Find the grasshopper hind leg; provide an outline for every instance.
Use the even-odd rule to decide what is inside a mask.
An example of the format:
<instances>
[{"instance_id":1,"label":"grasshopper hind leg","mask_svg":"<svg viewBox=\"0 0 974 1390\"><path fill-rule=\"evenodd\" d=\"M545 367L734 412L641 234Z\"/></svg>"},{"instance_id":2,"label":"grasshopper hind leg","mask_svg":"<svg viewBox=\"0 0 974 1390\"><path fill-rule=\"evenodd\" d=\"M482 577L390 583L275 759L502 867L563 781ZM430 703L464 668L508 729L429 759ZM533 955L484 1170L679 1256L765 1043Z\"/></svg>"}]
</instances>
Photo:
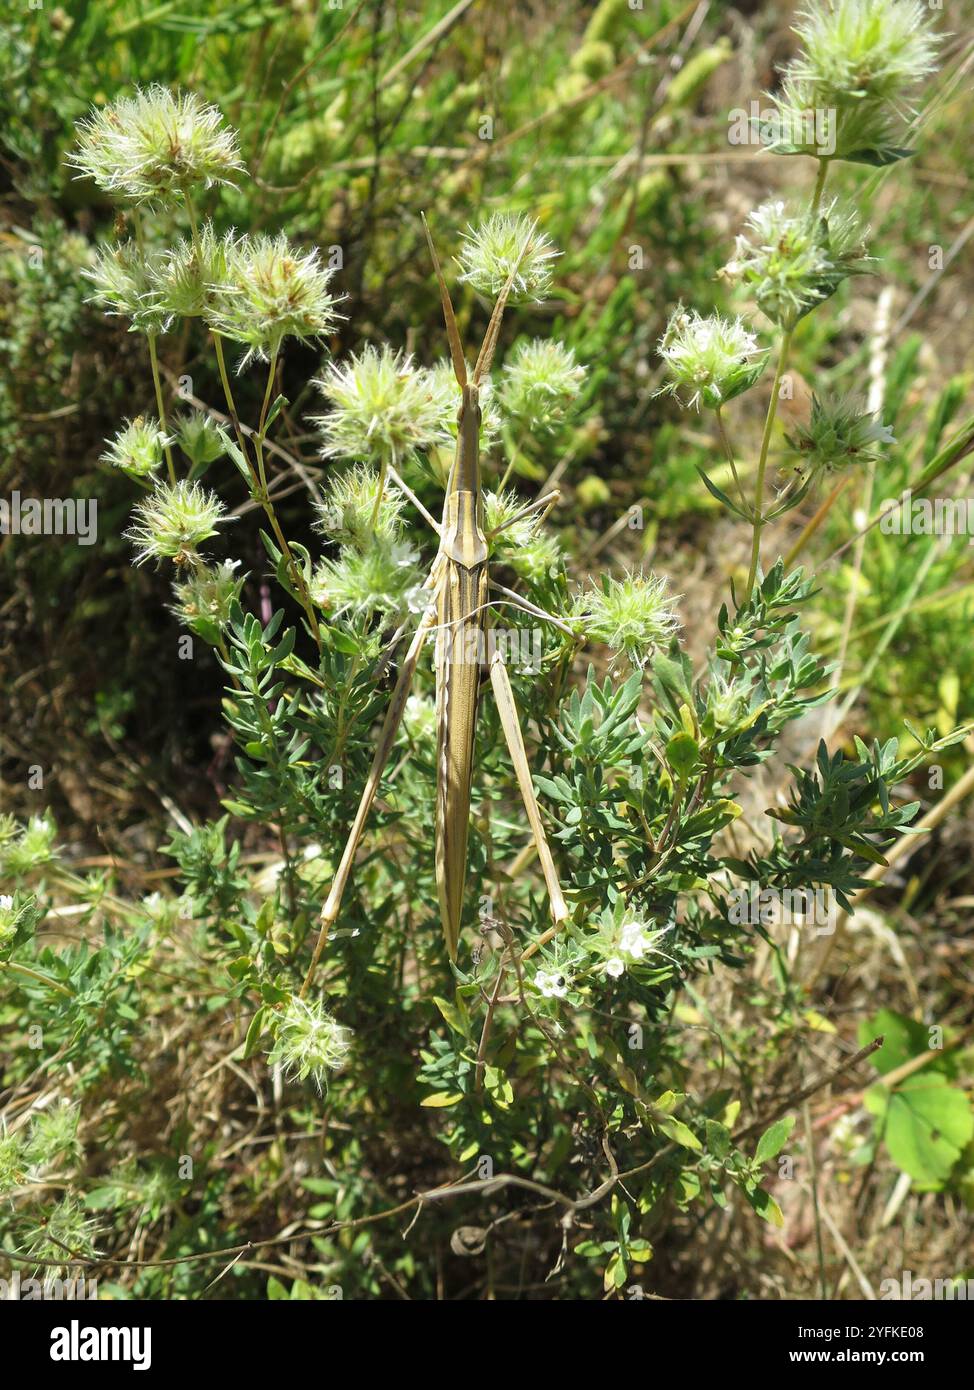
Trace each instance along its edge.
<instances>
[{"instance_id":1,"label":"grasshopper hind leg","mask_svg":"<svg viewBox=\"0 0 974 1390\"><path fill-rule=\"evenodd\" d=\"M503 657L496 649L491 656L489 668L491 682L502 726L511 756L525 809L532 831L548 894L552 928L537 942L527 948L522 958L534 953L538 946L555 935L569 914L543 825L540 810L534 790L528 758L521 731L514 694Z\"/></svg>"}]
</instances>

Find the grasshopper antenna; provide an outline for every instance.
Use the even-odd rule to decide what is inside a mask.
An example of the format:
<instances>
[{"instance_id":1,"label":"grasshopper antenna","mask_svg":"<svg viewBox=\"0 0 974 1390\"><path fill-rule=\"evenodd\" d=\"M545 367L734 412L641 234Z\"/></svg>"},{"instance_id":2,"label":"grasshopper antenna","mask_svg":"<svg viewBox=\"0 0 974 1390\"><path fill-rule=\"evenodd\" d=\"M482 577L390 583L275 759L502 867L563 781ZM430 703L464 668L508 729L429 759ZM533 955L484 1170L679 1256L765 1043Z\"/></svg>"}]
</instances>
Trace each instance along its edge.
<instances>
[{"instance_id":1,"label":"grasshopper antenna","mask_svg":"<svg viewBox=\"0 0 974 1390\"><path fill-rule=\"evenodd\" d=\"M467 371L454 311L448 288L445 281L425 213L420 213L435 272L439 287L453 366L458 383L462 389L467 385Z\"/></svg>"},{"instance_id":2,"label":"grasshopper antenna","mask_svg":"<svg viewBox=\"0 0 974 1390\"><path fill-rule=\"evenodd\" d=\"M502 319L509 297L522 262L531 245L537 226L535 221L524 241L494 307L475 366L473 380L477 386L490 369L499 338Z\"/></svg>"}]
</instances>

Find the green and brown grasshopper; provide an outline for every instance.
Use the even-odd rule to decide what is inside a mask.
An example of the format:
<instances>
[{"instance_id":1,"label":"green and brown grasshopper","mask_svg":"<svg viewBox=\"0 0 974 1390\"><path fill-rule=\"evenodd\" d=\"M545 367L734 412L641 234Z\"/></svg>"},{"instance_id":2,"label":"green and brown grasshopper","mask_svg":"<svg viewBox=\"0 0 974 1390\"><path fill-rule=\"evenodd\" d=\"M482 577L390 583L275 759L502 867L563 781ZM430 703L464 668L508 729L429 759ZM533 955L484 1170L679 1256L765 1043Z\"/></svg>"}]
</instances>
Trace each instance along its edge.
<instances>
[{"instance_id":1,"label":"green and brown grasshopper","mask_svg":"<svg viewBox=\"0 0 974 1390\"><path fill-rule=\"evenodd\" d=\"M404 657L380 733L365 787L330 891L321 912L319 933L302 993L307 989L324 945L337 917L359 843L385 767L389 760L424 642L436 631L437 778L435 832L435 864L441 922L450 960L456 960L466 876L475 733L482 673L486 666L546 885L553 925L543 940L556 933L568 913L537 803L510 679L499 646L490 641L490 589L502 594L501 602L511 603L573 635L562 622L490 579L480 460L480 389L493 360L505 307L518 269L516 264L498 296L472 373L468 373L451 299L425 219L424 225L441 297L452 363L461 394L455 458L448 479L441 523L424 514L439 536L439 548L425 584L432 597ZM506 521L505 527L536 512L542 520L560 496L555 490L531 502Z\"/></svg>"}]
</instances>

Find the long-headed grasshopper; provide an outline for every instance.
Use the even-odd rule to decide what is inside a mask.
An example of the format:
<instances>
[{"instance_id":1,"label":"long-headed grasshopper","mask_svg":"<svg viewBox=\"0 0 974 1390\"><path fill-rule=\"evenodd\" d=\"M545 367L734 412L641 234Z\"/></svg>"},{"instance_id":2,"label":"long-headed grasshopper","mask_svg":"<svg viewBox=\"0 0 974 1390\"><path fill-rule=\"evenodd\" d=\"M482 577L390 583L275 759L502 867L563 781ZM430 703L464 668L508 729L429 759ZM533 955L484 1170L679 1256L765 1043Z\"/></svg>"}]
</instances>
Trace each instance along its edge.
<instances>
[{"instance_id":1,"label":"long-headed grasshopper","mask_svg":"<svg viewBox=\"0 0 974 1390\"><path fill-rule=\"evenodd\" d=\"M482 669L486 665L547 889L554 934L568 914L541 819L508 673L499 648L489 642L490 589L536 616L564 627L562 623L490 580L488 538L485 533L480 463L480 387L492 363L506 303L518 268L516 264L495 304L473 372L468 374L450 297L427 226L426 233L441 296L452 362L461 393L456 454L448 480L441 524L431 521L439 536L438 551L425 584L433 598L418 625L404 659L380 733L365 787L330 891L322 909L319 934L303 990L307 989L329 932L335 922L365 824L393 746L424 641L436 630L437 771L435 861L441 921L450 960L456 959L466 874L475 731ZM525 507L505 524L535 512L545 515L558 499L558 492L550 492Z\"/></svg>"}]
</instances>

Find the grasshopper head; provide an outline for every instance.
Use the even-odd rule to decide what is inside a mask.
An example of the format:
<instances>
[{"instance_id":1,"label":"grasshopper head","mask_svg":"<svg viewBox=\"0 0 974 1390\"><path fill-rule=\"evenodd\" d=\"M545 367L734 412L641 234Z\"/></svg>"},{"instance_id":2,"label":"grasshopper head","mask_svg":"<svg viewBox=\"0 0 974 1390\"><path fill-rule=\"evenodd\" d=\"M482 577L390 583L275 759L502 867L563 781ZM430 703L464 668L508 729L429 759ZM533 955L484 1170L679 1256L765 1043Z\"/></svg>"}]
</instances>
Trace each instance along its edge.
<instances>
[{"instance_id":1,"label":"grasshopper head","mask_svg":"<svg viewBox=\"0 0 974 1390\"><path fill-rule=\"evenodd\" d=\"M480 403L479 386L476 382L468 381L462 384L462 396L458 414L458 424L462 425L466 419L473 418L479 430L482 419L482 413Z\"/></svg>"}]
</instances>

